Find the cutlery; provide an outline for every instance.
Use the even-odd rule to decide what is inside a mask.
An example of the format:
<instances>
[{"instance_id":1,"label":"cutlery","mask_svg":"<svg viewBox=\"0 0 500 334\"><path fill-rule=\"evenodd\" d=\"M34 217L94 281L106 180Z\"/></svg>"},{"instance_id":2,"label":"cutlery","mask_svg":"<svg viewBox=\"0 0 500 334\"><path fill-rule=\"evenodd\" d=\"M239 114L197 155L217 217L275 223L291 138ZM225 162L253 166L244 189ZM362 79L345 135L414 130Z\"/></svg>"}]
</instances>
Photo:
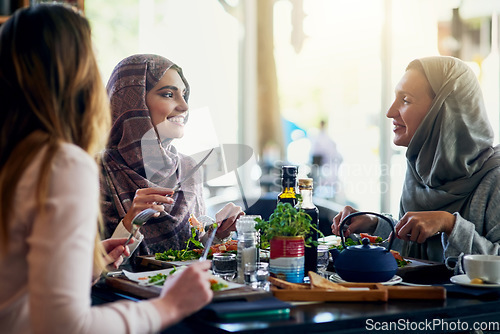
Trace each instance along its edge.
<instances>
[{"instance_id":1,"label":"cutlery","mask_svg":"<svg viewBox=\"0 0 500 334\"><path fill-rule=\"evenodd\" d=\"M128 243L142 225L148 220L156 213L159 212L153 209L149 208L142 211L134 217L133 221L132 222L132 227L130 235L126 242L123 244L125 245L129 244Z\"/></svg>"},{"instance_id":2,"label":"cutlery","mask_svg":"<svg viewBox=\"0 0 500 334\"><path fill-rule=\"evenodd\" d=\"M182 183L193 176L195 172L199 169L208 158L213 151L214 149L213 147L204 158L187 173L182 180L178 181L174 188L172 189L174 192L174 193L178 191L180 188Z\"/></svg>"},{"instance_id":3,"label":"cutlery","mask_svg":"<svg viewBox=\"0 0 500 334\"><path fill-rule=\"evenodd\" d=\"M389 234L389 235L386 239L379 241L381 242L371 243L376 246L381 245L389 241L391 237L391 234ZM353 233L354 236L361 241L362 238L361 238L360 234L356 233ZM406 235L409 237L412 235L408 234Z\"/></svg>"},{"instance_id":4,"label":"cutlery","mask_svg":"<svg viewBox=\"0 0 500 334\"><path fill-rule=\"evenodd\" d=\"M215 236L218 226L217 224L213 224L215 225L213 229L205 246L205 249L203 254L199 261L205 261L206 259Z\"/></svg>"},{"instance_id":5,"label":"cutlery","mask_svg":"<svg viewBox=\"0 0 500 334\"><path fill-rule=\"evenodd\" d=\"M386 239L382 240L381 241L376 243L371 243L374 245L380 245L384 243L389 241L391 235L389 233L389 235ZM353 234L361 243L361 238L360 234L356 233L353 233Z\"/></svg>"},{"instance_id":6,"label":"cutlery","mask_svg":"<svg viewBox=\"0 0 500 334\"><path fill-rule=\"evenodd\" d=\"M432 285L428 284L421 284L406 282L402 281L397 284L408 286L423 287L427 287Z\"/></svg>"}]
</instances>

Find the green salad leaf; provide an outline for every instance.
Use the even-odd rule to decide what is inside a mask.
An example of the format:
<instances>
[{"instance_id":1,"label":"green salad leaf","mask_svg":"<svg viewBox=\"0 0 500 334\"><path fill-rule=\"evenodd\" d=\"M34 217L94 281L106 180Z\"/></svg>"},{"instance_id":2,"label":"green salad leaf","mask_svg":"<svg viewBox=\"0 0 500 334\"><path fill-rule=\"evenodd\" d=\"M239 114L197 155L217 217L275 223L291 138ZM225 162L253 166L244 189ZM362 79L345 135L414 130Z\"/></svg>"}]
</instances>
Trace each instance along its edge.
<instances>
[{"instance_id":1,"label":"green salad leaf","mask_svg":"<svg viewBox=\"0 0 500 334\"><path fill-rule=\"evenodd\" d=\"M191 227L191 236L186 242L186 248L182 250L178 250L172 249L167 250L162 253L155 253L155 259L165 261L183 261L199 259L201 255L190 248L191 243L195 249L204 249L203 245L200 241L196 239L197 235L196 234L196 229L193 227Z\"/></svg>"}]
</instances>

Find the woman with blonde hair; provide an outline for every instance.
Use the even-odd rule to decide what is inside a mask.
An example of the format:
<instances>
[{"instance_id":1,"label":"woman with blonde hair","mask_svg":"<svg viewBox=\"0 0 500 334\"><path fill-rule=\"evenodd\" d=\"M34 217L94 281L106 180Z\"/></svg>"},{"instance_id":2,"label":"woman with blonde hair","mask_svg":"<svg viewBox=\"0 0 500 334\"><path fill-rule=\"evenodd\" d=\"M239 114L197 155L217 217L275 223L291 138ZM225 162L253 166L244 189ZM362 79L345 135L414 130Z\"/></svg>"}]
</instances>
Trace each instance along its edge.
<instances>
[{"instance_id":1,"label":"woman with blonde hair","mask_svg":"<svg viewBox=\"0 0 500 334\"><path fill-rule=\"evenodd\" d=\"M99 183L98 168L92 157L100 149L110 125L110 112L107 98L92 49L89 22L74 9L60 5L36 5L16 12L2 27L0 33L0 91L2 106L0 117L0 268L0 322L2 331L10 333L112 333L156 332L179 321L208 303L212 296L208 279L209 262L200 262L168 281L160 297L142 302L123 301L91 308L90 293L91 283L107 263L120 264L122 254L128 255L128 247L123 246L125 239L99 241L98 233L99 203Z\"/></svg>"}]
</instances>

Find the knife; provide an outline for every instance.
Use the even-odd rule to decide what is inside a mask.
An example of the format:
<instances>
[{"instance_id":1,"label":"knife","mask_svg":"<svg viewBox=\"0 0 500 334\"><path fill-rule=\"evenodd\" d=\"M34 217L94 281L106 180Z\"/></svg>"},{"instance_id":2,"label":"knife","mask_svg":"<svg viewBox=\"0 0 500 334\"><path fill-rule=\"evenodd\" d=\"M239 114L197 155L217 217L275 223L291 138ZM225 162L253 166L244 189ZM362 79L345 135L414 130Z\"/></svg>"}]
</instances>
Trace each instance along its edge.
<instances>
[{"instance_id":1,"label":"knife","mask_svg":"<svg viewBox=\"0 0 500 334\"><path fill-rule=\"evenodd\" d=\"M213 151L214 149L213 147L204 158L187 173L182 180L178 181L177 183L172 190L174 191L174 193L180 190L181 184L193 176L195 172L199 169L208 158Z\"/></svg>"},{"instance_id":2,"label":"knife","mask_svg":"<svg viewBox=\"0 0 500 334\"><path fill-rule=\"evenodd\" d=\"M213 229L205 246L205 249L203 254L199 261L205 261L207 258L210 248L215 236L218 226L218 224L214 224L215 226Z\"/></svg>"}]
</instances>

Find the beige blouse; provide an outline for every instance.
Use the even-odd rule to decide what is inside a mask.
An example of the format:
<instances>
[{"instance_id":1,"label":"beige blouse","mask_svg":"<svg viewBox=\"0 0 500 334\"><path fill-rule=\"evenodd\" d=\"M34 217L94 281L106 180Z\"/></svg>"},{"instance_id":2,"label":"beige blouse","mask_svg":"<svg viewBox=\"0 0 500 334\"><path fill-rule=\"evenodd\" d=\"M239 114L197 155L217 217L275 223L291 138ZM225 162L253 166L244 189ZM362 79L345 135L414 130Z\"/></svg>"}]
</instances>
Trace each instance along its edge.
<instances>
[{"instance_id":1,"label":"beige blouse","mask_svg":"<svg viewBox=\"0 0 500 334\"><path fill-rule=\"evenodd\" d=\"M0 332L5 333L143 333L159 331L160 317L155 307L149 302L120 301L91 308L91 278L92 274L94 241L97 230L97 219L99 207L99 193L98 170L94 161L86 152L74 145L64 144L54 161L48 199L45 205L46 213L44 217L36 210L35 199L35 190L40 166L44 151L39 154L24 174L17 188L10 225L10 233L7 256L0 257Z\"/></svg>"}]
</instances>

